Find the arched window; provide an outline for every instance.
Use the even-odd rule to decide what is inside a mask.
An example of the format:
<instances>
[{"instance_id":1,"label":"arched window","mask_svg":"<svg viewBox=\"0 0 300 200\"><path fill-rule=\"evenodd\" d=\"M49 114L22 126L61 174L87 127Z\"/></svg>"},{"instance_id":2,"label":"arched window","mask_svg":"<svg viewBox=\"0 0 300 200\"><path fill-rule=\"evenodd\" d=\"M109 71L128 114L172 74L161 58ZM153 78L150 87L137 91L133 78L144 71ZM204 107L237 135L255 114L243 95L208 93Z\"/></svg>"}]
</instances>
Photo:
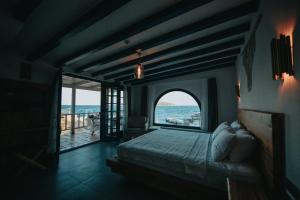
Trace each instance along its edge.
<instances>
[{"instance_id":1,"label":"arched window","mask_svg":"<svg viewBox=\"0 0 300 200\"><path fill-rule=\"evenodd\" d=\"M177 89L175 90L170 90L165 92L158 97L155 102L154 109L154 125L169 126L185 127L194 128L201 128L201 106L199 100L192 94L186 91Z\"/></svg>"}]
</instances>

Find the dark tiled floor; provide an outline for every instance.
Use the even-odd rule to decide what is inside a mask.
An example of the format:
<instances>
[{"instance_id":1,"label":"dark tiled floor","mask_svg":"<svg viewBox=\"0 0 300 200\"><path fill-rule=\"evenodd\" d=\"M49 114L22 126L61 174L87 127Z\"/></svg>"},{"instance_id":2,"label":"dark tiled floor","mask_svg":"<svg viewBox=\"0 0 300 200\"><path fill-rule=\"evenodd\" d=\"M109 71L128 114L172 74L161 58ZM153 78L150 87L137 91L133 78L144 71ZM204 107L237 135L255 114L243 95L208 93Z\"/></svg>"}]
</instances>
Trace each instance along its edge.
<instances>
[{"instance_id":1,"label":"dark tiled floor","mask_svg":"<svg viewBox=\"0 0 300 200\"><path fill-rule=\"evenodd\" d=\"M7 191L10 197L8 197L3 199L32 200L64 199L77 200L92 200L96 199L107 200L124 200L128 199L133 200L157 200L162 199L166 200L175 198L163 193L152 189L140 184L131 181L110 171L105 162L106 158L114 156L116 152L116 143L107 143L101 142L61 154L58 169L45 172L35 172L24 175L10 185Z\"/></svg>"}]
</instances>

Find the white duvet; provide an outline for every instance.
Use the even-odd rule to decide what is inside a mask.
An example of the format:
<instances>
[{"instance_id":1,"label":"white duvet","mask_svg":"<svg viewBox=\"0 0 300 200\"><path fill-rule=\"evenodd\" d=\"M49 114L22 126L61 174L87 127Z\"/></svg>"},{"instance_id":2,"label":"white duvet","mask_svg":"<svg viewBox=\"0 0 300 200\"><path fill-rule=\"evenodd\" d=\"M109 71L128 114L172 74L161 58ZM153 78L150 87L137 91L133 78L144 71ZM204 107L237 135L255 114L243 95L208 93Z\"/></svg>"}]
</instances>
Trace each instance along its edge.
<instances>
[{"instance_id":1,"label":"white duvet","mask_svg":"<svg viewBox=\"0 0 300 200\"><path fill-rule=\"evenodd\" d=\"M149 164L151 166L159 167L167 169L170 168L176 171L183 171L187 174L193 174L201 177L205 176L208 150L209 146L210 134L194 132L173 130L171 129L161 129L149 133L121 144L118 147L118 157L123 160L130 161L137 163Z\"/></svg>"}]
</instances>

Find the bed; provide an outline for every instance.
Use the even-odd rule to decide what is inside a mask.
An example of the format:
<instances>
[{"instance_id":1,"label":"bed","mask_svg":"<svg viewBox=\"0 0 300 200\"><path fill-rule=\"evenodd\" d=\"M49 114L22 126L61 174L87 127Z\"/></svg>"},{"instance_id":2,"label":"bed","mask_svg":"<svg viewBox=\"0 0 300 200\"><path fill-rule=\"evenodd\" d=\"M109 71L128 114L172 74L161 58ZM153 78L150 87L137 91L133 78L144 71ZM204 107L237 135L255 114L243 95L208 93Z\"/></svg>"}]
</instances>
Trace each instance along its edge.
<instances>
[{"instance_id":1,"label":"bed","mask_svg":"<svg viewBox=\"0 0 300 200\"><path fill-rule=\"evenodd\" d=\"M119 145L118 150L118 154L116 158L107 160L107 164L116 172L136 180L141 181L149 185L171 193L182 198L189 198L209 195L211 198L222 198L226 196L226 178L228 177L240 180L262 184L266 183L270 189L279 188L279 180L275 177L281 177L282 167L279 163L281 155L282 145L279 140L283 131L283 117L279 114L245 110L239 110L239 119L257 138L260 143L260 147L257 153L260 156L258 162L248 161L240 163L233 163L226 160L221 162L212 162L210 148L212 139L210 133L167 129L160 129L144 135ZM276 143L276 148L272 147Z\"/></svg>"}]
</instances>

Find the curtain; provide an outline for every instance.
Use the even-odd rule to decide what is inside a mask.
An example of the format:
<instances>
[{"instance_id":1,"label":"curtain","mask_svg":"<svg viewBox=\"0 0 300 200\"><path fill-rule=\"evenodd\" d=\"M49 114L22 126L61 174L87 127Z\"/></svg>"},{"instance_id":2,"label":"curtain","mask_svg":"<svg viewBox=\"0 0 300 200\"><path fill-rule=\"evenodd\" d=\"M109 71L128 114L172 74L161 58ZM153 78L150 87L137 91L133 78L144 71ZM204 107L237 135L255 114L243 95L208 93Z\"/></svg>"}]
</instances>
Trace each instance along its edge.
<instances>
[{"instance_id":1,"label":"curtain","mask_svg":"<svg viewBox=\"0 0 300 200\"><path fill-rule=\"evenodd\" d=\"M143 116L147 116L148 114L148 88L147 86L143 86L142 88L141 103L141 115Z\"/></svg>"},{"instance_id":2,"label":"curtain","mask_svg":"<svg viewBox=\"0 0 300 200\"><path fill-rule=\"evenodd\" d=\"M208 87L208 130L210 131L214 131L218 124L218 102L217 89L217 85L216 78L209 78L208 81L207 85Z\"/></svg>"}]
</instances>

